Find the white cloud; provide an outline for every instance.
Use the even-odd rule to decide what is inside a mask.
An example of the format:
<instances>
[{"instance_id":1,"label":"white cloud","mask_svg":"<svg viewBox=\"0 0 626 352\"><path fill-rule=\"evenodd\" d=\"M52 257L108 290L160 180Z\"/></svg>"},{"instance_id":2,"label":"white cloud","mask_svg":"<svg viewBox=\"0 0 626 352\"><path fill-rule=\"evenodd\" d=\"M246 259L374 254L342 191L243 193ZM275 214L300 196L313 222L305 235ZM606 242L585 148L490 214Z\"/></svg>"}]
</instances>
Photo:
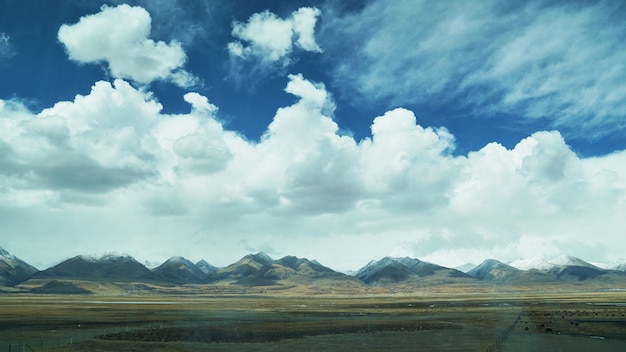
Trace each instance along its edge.
<instances>
[{"instance_id":1,"label":"white cloud","mask_svg":"<svg viewBox=\"0 0 626 352\"><path fill-rule=\"evenodd\" d=\"M390 101L392 105L420 104L427 107L433 100L463 102L461 108L478 114L518 116L527 121L545 121L548 128L557 128L570 136L580 138L595 138L626 128L623 117L626 113L626 89L622 83L626 78L623 62L626 57L626 45L622 39L626 34L626 24L618 14L624 11L622 4L603 1L583 4L553 3L542 1L506 4L497 1L463 2L435 4L425 1L374 1L359 12L337 16L328 8L320 38L326 49L326 54L338 63L334 77L341 86L366 100Z\"/></svg>"},{"instance_id":2,"label":"white cloud","mask_svg":"<svg viewBox=\"0 0 626 352\"><path fill-rule=\"evenodd\" d=\"M267 11L253 14L246 23L233 22L232 36L242 41L231 42L227 46L232 60L237 58L258 60L263 64L277 64L285 66L289 64L294 47L311 52L322 52L315 40L314 32L317 19L321 13L317 8L303 7L293 12L290 18L284 19L277 17L274 13Z\"/></svg>"},{"instance_id":3,"label":"white cloud","mask_svg":"<svg viewBox=\"0 0 626 352\"><path fill-rule=\"evenodd\" d=\"M90 94L86 96L77 95L73 102L60 102L36 115L28 112L23 106L19 107L20 118L15 120L15 108L2 118L2 123L12 125L11 133L0 133L0 140L8 146L10 151L6 156L9 163L8 171L10 175L19 177L19 182L15 183L19 189L65 190L83 192L104 192L131 184L140 180L154 177L150 162L153 155L142 142L140 132L153 123L152 119L160 112L161 106L152 100L150 95L136 90L124 81L116 80L114 86L107 82L99 82L94 85Z\"/></svg>"},{"instance_id":4,"label":"white cloud","mask_svg":"<svg viewBox=\"0 0 626 352\"><path fill-rule=\"evenodd\" d=\"M246 24L238 23L234 23L232 32L233 36L251 43L251 47L244 47L236 52L241 55L252 54L256 54L260 56L267 56L268 61L276 61L284 57L290 52L292 45L293 27L291 21L281 19L269 11L266 11L261 13L253 14Z\"/></svg>"},{"instance_id":5,"label":"white cloud","mask_svg":"<svg viewBox=\"0 0 626 352\"><path fill-rule=\"evenodd\" d=\"M557 131L538 132L522 140L511 150L493 142L466 156L453 156L454 138L446 129L418 126L414 112L399 107L373 119L372 136L361 141L340 134L332 115L334 103L324 85L306 80L302 75L290 75L286 90L298 98L294 104L278 109L262 140L254 143L222 127L217 118L218 109L204 96L190 92L183 97L191 105L189 114L165 114L152 95L121 80L95 83L90 93L33 114L16 101L0 101L0 220L4 231L21 231L33 239L66 222L68 255L74 254L78 246L90 251L117 250L163 258L176 254L209 259L219 265L230 263L244 248L271 247L279 254L306 255L343 270L364 260L385 255L409 255L429 258L445 265L487 256L508 260L528 254L528 245L540 241L551 254L554 248L575 255L589 247L600 257L625 251L622 239L626 226L622 219L626 204L626 152L595 158L578 158ZM25 221L37 217L37 224ZM49 260L59 259L55 252Z\"/></svg>"},{"instance_id":6,"label":"white cloud","mask_svg":"<svg viewBox=\"0 0 626 352\"><path fill-rule=\"evenodd\" d=\"M62 202L64 192L96 194L107 193L144 182L148 184L172 181L176 174L213 172L221 169L229 162L231 155L223 140L224 130L214 118L217 108L204 97L196 93L187 93L184 98L192 105L192 112L182 115L165 115L161 113L162 107L151 94L135 88L123 80L115 80L114 84L102 81L95 83L89 95L77 95L73 101L60 102L36 114L31 113L20 103L2 101L0 124L4 128L0 135L0 143L6 150L0 162L5 166L0 173L6 176L8 185L14 185L14 191L44 190ZM74 194L71 199L80 199Z\"/></svg>"},{"instance_id":7,"label":"white cloud","mask_svg":"<svg viewBox=\"0 0 626 352\"><path fill-rule=\"evenodd\" d=\"M304 7L299 9L292 14L292 19L293 31L297 38L295 45L307 51L316 52L321 52L322 50L316 42L315 39L314 31L317 20L321 13L320 9Z\"/></svg>"},{"instance_id":8,"label":"white cloud","mask_svg":"<svg viewBox=\"0 0 626 352\"><path fill-rule=\"evenodd\" d=\"M191 92L184 95L184 100L190 104L194 110L201 111L206 111L213 116L217 113L218 107L210 103L207 98L195 92Z\"/></svg>"},{"instance_id":9,"label":"white cloud","mask_svg":"<svg viewBox=\"0 0 626 352\"><path fill-rule=\"evenodd\" d=\"M181 69L186 60L186 55L179 42L173 41L168 44L161 41L156 42L148 38L151 30L151 21L150 14L141 7L134 7L124 4L114 7L103 6L99 13L81 17L78 23L69 25L65 24L61 26L58 32L58 40L65 45L68 54L71 59L80 63L92 63L107 62L112 77L131 79L137 82L146 84L156 80L169 80L183 87L188 87L197 83L197 79L187 72Z\"/></svg>"}]
</instances>

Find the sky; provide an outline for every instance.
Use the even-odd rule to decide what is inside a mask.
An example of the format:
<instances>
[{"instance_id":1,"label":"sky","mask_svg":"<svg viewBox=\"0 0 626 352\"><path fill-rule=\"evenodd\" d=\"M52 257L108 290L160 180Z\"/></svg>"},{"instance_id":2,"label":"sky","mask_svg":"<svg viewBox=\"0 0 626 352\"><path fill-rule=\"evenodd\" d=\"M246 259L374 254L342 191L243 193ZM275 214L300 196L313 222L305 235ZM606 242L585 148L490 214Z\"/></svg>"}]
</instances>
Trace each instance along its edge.
<instances>
[{"instance_id":1,"label":"sky","mask_svg":"<svg viewBox=\"0 0 626 352\"><path fill-rule=\"evenodd\" d=\"M619 1L335 1L264 1L170 0L152 1L0 0L0 246L41 269L78 254L124 253L155 264L177 255L223 267L247 254L262 251L277 259L287 254L314 259L336 270L353 270L384 256L408 256L452 267L489 258L505 261L535 257L547 259L566 254L604 263L624 261L626 224L626 3Z\"/></svg>"}]
</instances>

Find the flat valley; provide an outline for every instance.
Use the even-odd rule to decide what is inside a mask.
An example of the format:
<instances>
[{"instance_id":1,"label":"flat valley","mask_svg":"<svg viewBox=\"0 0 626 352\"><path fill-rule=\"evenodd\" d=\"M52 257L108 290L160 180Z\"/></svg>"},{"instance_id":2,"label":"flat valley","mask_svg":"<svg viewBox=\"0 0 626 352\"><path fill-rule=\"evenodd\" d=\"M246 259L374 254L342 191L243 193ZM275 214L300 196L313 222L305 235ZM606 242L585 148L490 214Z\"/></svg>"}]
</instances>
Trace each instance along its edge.
<instances>
[{"instance_id":1,"label":"flat valley","mask_svg":"<svg viewBox=\"0 0 626 352\"><path fill-rule=\"evenodd\" d=\"M339 351L344 350L387 351L587 351L591 350L616 351L626 349L626 296L621 292L525 293L521 292L477 293L459 291L454 293L423 292L412 295L339 295L335 296L249 295L190 295L115 296L91 295L0 295L0 351L241 351Z\"/></svg>"}]
</instances>

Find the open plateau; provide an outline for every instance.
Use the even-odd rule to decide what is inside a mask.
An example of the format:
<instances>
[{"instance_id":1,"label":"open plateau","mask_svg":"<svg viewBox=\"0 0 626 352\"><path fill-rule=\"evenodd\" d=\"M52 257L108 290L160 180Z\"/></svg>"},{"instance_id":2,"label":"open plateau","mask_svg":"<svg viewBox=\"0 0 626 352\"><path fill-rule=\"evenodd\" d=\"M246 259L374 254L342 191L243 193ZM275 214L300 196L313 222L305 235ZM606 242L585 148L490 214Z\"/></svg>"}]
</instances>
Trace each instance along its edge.
<instances>
[{"instance_id":1,"label":"open plateau","mask_svg":"<svg viewBox=\"0 0 626 352\"><path fill-rule=\"evenodd\" d=\"M39 270L0 248L0 351L249 351L340 350L455 351L620 351L626 349L626 273L623 264L608 265L592 264L576 257L562 256L552 260L526 259L506 264L494 259L457 269L445 267L413 258L385 258L371 262L352 274L338 272L315 261L291 256L274 259L263 253L250 254L225 267L218 268L203 260L195 264L182 257L173 257L157 267L149 268L128 255L76 256L44 270Z\"/></svg>"}]
</instances>

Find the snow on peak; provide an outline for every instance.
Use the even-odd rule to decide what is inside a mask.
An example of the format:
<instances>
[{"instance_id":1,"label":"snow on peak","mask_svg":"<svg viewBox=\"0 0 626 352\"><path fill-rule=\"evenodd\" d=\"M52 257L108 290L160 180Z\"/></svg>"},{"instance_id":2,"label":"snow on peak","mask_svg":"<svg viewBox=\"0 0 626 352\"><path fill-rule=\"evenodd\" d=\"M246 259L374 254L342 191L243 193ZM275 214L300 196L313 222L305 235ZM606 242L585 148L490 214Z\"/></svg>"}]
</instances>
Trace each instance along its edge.
<instances>
[{"instance_id":1,"label":"snow on peak","mask_svg":"<svg viewBox=\"0 0 626 352\"><path fill-rule=\"evenodd\" d=\"M573 256L565 255L561 255L553 259L547 260L540 258L533 258L519 259L509 263L509 265L518 269L523 270L527 270L536 269L542 271L547 271L551 270L556 267L575 266L581 266L593 268L597 268L598 267L579 258Z\"/></svg>"},{"instance_id":2,"label":"snow on peak","mask_svg":"<svg viewBox=\"0 0 626 352\"><path fill-rule=\"evenodd\" d=\"M613 261L603 262L588 262L595 266L602 269L614 270L618 270L623 271L626 266L626 259L622 258Z\"/></svg>"},{"instance_id":3,"label":"snow on peak","mask_svg":"<svg viewBox=\"0 0 626 352\"><path fill-rule=\"evenodd\" d=\"M131 256L126 254L122 254L113 252L109 252L101 255L80 255L79 257L86 261L94 263L103 262L120 262L137 261Z\"/></svg>"},{"instance_id":4,"label":"snow on peak","mask_svg":"<svg viewBox=\"0 0 626 352\"><path fill-rule=\"evenodd\" d=\"M359 277L358 276L368 275L383 269L391 265L396 265L401 264L399 265L407 266L397 258L389 257L385 257L379 260L374 260L370 261L367 265L362 268L352 275Z\"/></svg>"},{"instance_id":5,"label":"snow on peak","mask_svg":"<svg viewBox=\"0 0 626 352\"><path fill-rule=\"evenodd\" d=\"M411 268L423 262L418 259L407 257L402 257L400 258L391 258L398 262L410 268Z\"/></svg>"},{"instance_id":6,"label":"snow on peak","mask_svg":"<svg viewBox=\"0 0 626 352\"><path fill-rule=\"evenodd\" d=\"M579 258L572 256L566 255L562 255L558 257L548 261L550 263L559 266L579 266L590 267L595 268L595 266Z\"/></svg>"},{"instance_id":7,"label":"snow on peak","mask_svg":"<svg viewBox=\"0 0 626 352\"><path fill-rule=\"evenodd\" d=\"M528 258L526 259L519 259L509 263L509 265L518 269L523 270L528 270L535 269L545 271L552 269L556 265L546 261L540 258Z\"/></svg>"},{"instance_id":8,"label":"snow on peak","mask_svg":"<svg viewBox=\"0 0 626 352\"><path fill-rule=\"evenodd\" d=\"M206 261L205 260L201 260L195 264L198 268L206 274L209 274L217 270L217 267L214 266L210 264Z\"/></svg>"}]
</instances>

